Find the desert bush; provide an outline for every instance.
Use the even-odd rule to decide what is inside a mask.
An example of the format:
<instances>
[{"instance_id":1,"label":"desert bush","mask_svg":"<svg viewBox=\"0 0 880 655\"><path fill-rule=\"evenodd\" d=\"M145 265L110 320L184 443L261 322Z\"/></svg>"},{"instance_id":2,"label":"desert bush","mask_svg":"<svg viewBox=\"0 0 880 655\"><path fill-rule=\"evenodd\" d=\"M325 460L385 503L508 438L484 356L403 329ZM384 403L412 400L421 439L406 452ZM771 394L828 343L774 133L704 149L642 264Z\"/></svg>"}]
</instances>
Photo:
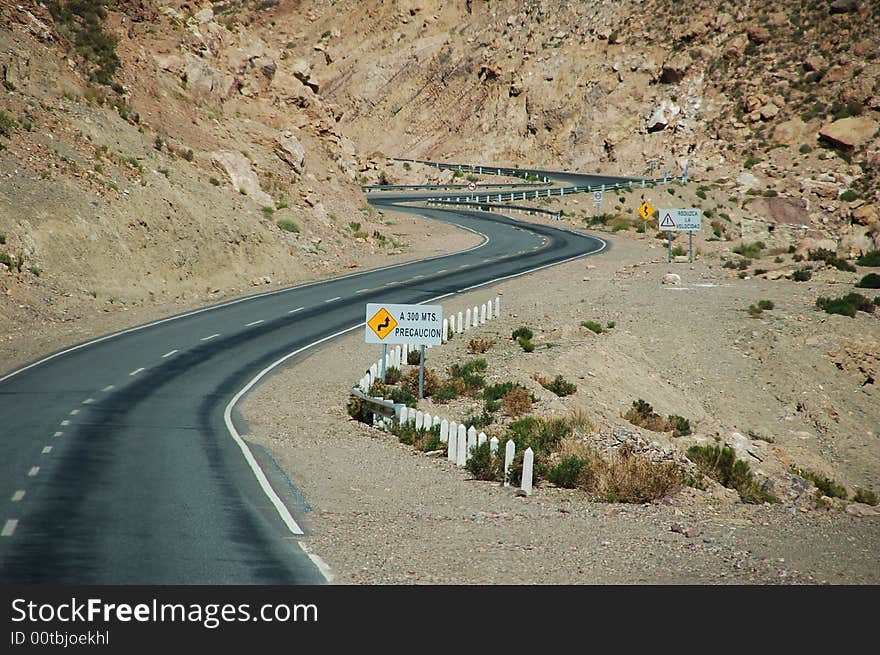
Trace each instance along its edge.
<instances>
[{"instance_id":1,"label":"desert bush","mask_svg":"<svg viewBox=\"0 0 880 655\"><path fill-rule=\"evenodd\" d=\"M809 261L823 261L828 265L842 271L851 272L855 272L855 267L843 259L838 257L835 252L822 248L807 252Z\"/></svg>"},{"instance_id":2,"label":"desert bush","mask_svg":"<svg viewBox=\"0 0 880 655\"><path fill-rule=\"evenodd\" d=\"M298 225L295 221L286 218L282 218L277 221L278 227L284 231L294 233L299 233L300 229Z\"/></svg>"},{"instance_id":3,"label":"desert bush","mask_svg":"<svg viewBox=\"0 0 880 655\"><path fill-rule=\"evenodd\" d=\"M360 422L372 424L372 412L370 412L366 403L364 400L357 396L351 396L347 405L347 412L352 418Z\"/></svg>"},{"instance_id":4,"label":"desert bush","mask_svg":"<svg viewBox=\"0 0 880 655\"><path fill-rule=\"evenodd\" d=\"M499 448L499 453L492 455L490 445L487 441L473 449L471 458L466 463L465 468L469 472L478 480L493 481L503 481L504 461L503 451Z\"/></svg>"},{"instance_id":5,"label":"desert bush","mask_svg":"<svg viewBox=\"0 0 880 655\"><path fill-rule=\"evenodd\" d=\"M650 502L662 498L681 485L681 472L679 466L671 461L655 461L645 456L634 454L631 448L623 447L607 462L601 459L596 461L591 472L589 490L600 498L609 502L638 503Z\"/></svg>"},{"instance_id":6,"label":"desert bush","mask_svg":"<svg viewBox=\"0 0 880 655\"><path fill-rule=\"evenodd\" d=\"M11 271L14 266L14 261L12 257L9 253L5 252L0 252L0 264L7 266Z\"/></svg>"},{"instance_id":7,"label":"desert bush","mask_svg":"<svg viewBox=\"0 0 880 655\"><path fill-rule=\"evenodd\" d=\"M500 400L505 395L517 387L521 387L521 385L509 381L507 382L502 382L487 386L483 390L483 398L486 400Z\"/></svg>"},{"instance_id":8,"label":"desert bush","mask_svg":"<svg viewBox=\"0 0 880 655\"><path fill-rule=\"evenodd\" d=\"M880 267L880 250L874 250L866 253L857 259L857 264L861 266L872 267Z\"/></svg>"},{"instance_id":9,"label":"desert bush","mask_svg":"<svg viewBox=\"0 0 880 655\"><path fill-rule=\"evenodd\" d=\"M773 310L775 306L773 302L769 300L760 300L756 305L762 310Z\"/></svg>"},{"instance_id":10,"label":"desert bush","mask_svg":"<svg viewBox=\"0 0 880 655\"><path fill-rule=\"evenodd\" d=\"M0 135L9 138L11 135L16 123L15 119L11 115L0 109Z\"/></svg>"},{"instance_id":11,"label":"desert bush","mask_svg":"<svg viewBox=\"0 0 880 655\"><path fill-rule=\"evenodd\" d=\"M563 397L574 394L577 390L576 384L569 382L561 375L557 375L552 381L539 376L535 378L542 386L552 392L559 397Z\"/></svg>"},{"instance_id":12,"label":"desert bush","mask_svg":"<svg viewBox=\"0 0 880 655\"><path fill-rule=\"evenodd\" d=\"M697 445L690 447L687 451L687 456L697 467L700 472L715 480L727 488L735 489L743 502L756 504L766 502L775 502L776 498L764 491L753 475L747 462L736 459L735 451L727 445L708 444L703 446Z\"/></svg>"},{"instance_id":13,"label":"desert bush","mask_svg":"<svg viewBox=\"0 0 880 655\"><path fill-rule=\"evenodd\" d=\"M439 377L435 371L429 367L425 367L424 372L423 387L424 397L429 397L436 393L441 386L441 382ZM414 395L418 395L419 383L419 368L412 368L403 375L400 381L401 388L405 389Z\"/></svg>"},{"instance_id":14,"label":"desert bush","mask_svg":"<svg viewBox=\"0 0 880 655\"><path fill-rule=\"evenodd\" d=\"M863 503L874 506L878 505L878 498L877 494L869 490L857 487L853 495L853 500L856 502Z\"/></svg>"},{"instance_id":15,"label":"desert bush","mask_svg":"<svg viewBox=\"0 0 880 655\"><path fill-rule=\"evenodd\" d=\"M515 387L505 394L501 399L501 406L505 415L512 417L519 417L532 411L533 402L531 393L523 387Z\"/></svg>"},{"instance_id":16,"label":"desert bush","mask_svg":"<svg viewBox=\"0 0 880 655\"><path fill-rule=\"evenodd\" d=\"M651 405L642 399L638 399L632 403L632 407L622 417L634 425L658 432L664 431L667 422L660 415L656 413Z\"/></svg>"},{"instance_id":17,"label":"desert bush","mask_svg":"<svg viewBox=\"0 0 880 655\"><path fill-rule=\"evenodd\" d=\"M496 344L495 339L478 338L471 338L468 343L468 352L472 354L483 354Z\"/></svg>"},{"instance_id":18,"label":"desert bush","mask_svg":"<svg viewBox=\"0 0 880 655\"><path fill-rule=\"evenodd\" d=\"M800 269L795 270L792 274L792 280L797 282L806 281L810 280L812 276L812 271L811 267L807 266Z\"/></svg>"},{"instance_id":19,"label":"desert bush","mask_svg":"<svg viewBox=\"0 0 880 655\"><path fill-rule=\"evenodd\" d=\"M466 362L462 364L457 363L453 364L449 367L449 372L450 378L457 379L463 383L465 392L470 392L482 388L485 384L485 379L483 375L487 368L487 361L483 358L477 358Z\"/></svg>"},{"instance_id":20,"label":"desert bush","mask_svg":"<svg viewBox=\"0 0 880 655\"><path fill-rule=\"evenodd\" d=\"M464 393L465 391L464 385L461 380L452 379L443 382L432 398L436 403L445 403L458 397Z\"/></svg>"},{"instance_id":21,"label":"desert bush","mask_svg":"<svg viewBox=\"0 0 880 655\"><path fill-rule=\"evenodd\" d=\"M370 386L367 393L371 396L376 397L380 397L384 398L386 393L386 387L385 383L381 380L375 380Z\"/></svg>"},{"instance_id":22,"label":"desert bush","mask_svg":"<svg viewBox=\"0 0 880 655\"><path fill-rule=\"evenodd\" d=\"M802 469L795 466L791 466L791 471L795 474L813 483L820 494L832 498L836 497L844 500L848 498L848 493L846 488L830 478L808 469Z\"/></svg>"},{"instance_id":23,"label":"desert bush","mask_svg":"<svg viewBox=\"0 0 880 655\"><path fill-rule=\"evenodd\" d=\"M674 437L686 436L691 434L691 427L688 419L677 415L670 415L667 417L666 428L668 430L672 430Z\"/></svg>"},{"instance_id":24,"label":"desert bush","mask_svg":"<svg viewBox=\"0 0 880 655\"><path fill-rule=\"evenodd\" d=\"M517 340L517 342L525 353L530 353L534 351L535 347L531 340L521 336Z\"/></svg>"},{"instance_id":25,"label":"desert bush","mask_svg":"<svg viewBox=\"0 0 880 655\"><path fill-rule=\"evenodd\" d=\"M389 385L393 385L399 383L401 376L401 372L399 368L395 367L387 367L386 369L384 382Z\"/></svg>"},{"instance_id":26,"label":"desert bush","mask_svg":"<svg viewBox=\"0 0 880 655\"><path fill-rule=\"evenodd\" d=\"M594 321L585 321L581 323L581 326L586 328L597 334L601 334L605 332L605 329L598 323Z\"/></svg>"},{"instance_id":27,"label":"desert bush","mask_svg":"<svg viewBox=\"0 0 880 655\"><path fill-rule=\"evenodd\" d=\"M743 243L740 245L733 248L733 252L741 255L746 258L756 258L761 256L761 252L767 247L763 242L757 241L759 242L747 243Z\"/></svg>"},{"instance_id":28,"label":"desert bush","mask_svg":"<svg viewBox=\"0 0 880 655\"><path fill-rule=\"evenodd\" d=\"M537 453L549 454L557 448L563 439L570 437L574 430L574 423L569 419L564 418L542 419L531 417L526 417L511 423L508 429L509 438L513 439L516 444L518 452L530 447Z\"/></svg>"},{"instance_id":29,"label":"desert bush","mask_svg":"<svg viewBox=\"0 0 880 655\"><path fill-rule=\"evenodd\" d=\"M411 424L402 425L394 424L391 429L391 433L398 437L399 442L412 446L416 449L423 452L440 450L444 447L440 439L440 426L433 427L426 429L417 429Z\"/></svg>"},{"instance_id":30,"label":"desert bush","mask_svg":"<svg viewBox=\"0 0 880 655\"><path fill-rule=\"evenodd\" d=\"M824 310L826 313L844 315L850 317L855 317L857 311L863 311L867 313L872 313L875 307L874 303L869 299L857 293L850 293L845 296L835 299L819 297L816 302L816 306Z\"/></svg>"},{"instance_id":31,"label":"desert bush","mask_svg":"<svg viewBox=\"0 0 880 655\"><path fill-rule=\"evenodd\" d=\"M412 393L407 389L400 387L386 386L385 397L391 400L395 403L401 403L406 405L409 407L416 407L417 401L416 395Z\"/></svg>"},{"instance_id":32,"label":"desert bush","mask_svg":"<svg viewBox=\"0 0 880 655\"><path fill-rule=\"evenodd\" d=\"M410 350L407 354L407 365L419 365L421 360L420 350Z\"/></svg>"},{"instance_id":33,"label":"desert bush","mask_svg":"<svg viewBox=\"0 0 880 655\"><path fill-rule=\"evenodd\" d=\"M69 0L65 3L58 0L47 0L47 6L60 32L71 42L86 64L89 78L101 84L110 85L120 62L115 50L118 39L113 35L104 31L102 22L107 14L106 8L107 0Z\"/></svg>"},{"instance_id":34,"label":"desert bush","mask_svg":"<svg viewBox=\"0 0 880 655\"><path fill-rule=\"evenodd\" d=\"M855 286L861 288L865 288L876 289L880 288L880 275L874 273L870 273L862 277L862 278Z\"/></svg>"},{"instance_id":35,"label":"desert bush","mask_svg":"<svg viewBox=\"0 0 880 655\"><path fill-rule=\"evenodd\" d=\"M586 459L574 455L570 455L549 469L548 474L548 480L559 487L573 488L580 485L582 473L589 471L590 462Z\"/></svg>"},{"instance_id":36,"label":"desert bush","mask_svg":"<svg viewBox=\"0 0 880 655\"><path fill-rule=\"evenodd\" d=\"M520 338L524 338L530 341L534 336L532 331L528 327L522 326L515 329L512 333L512 340L519 340Z\"/></svg>"}]
</instances>

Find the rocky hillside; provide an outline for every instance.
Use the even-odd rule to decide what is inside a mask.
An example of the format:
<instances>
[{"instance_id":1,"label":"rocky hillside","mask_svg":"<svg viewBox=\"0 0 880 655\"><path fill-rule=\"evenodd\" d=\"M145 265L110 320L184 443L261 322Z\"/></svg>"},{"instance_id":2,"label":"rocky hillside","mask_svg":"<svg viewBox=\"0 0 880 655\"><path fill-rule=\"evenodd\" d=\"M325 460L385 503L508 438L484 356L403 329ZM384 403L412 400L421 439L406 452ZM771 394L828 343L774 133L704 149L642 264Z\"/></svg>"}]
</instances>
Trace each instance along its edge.
<instances>
[{"instance_id":1,"label":"rocky hillside","mask_svg":"<svg viewBox=\"0 0 880 655\"><path fill-rule=\"evenodd\" d=\"M783 0L772 5L703 0L569 3L532 0L400 0L396 2L235 0L213 3L136 0L50 0L44 3L0 1L0 72L4 89L0 107L0 246L3 309L15 322L60 319L74 303L104 308L180 298L200 301L249 289L250 284L295 282L382 260L402 246L367 207L359 183L399 179L402 169L383 165L385 155L508 163L625 174L690 170L691 176L728 203L719 232L733 239L746 219L807 227L814 236L855 253L880 244L880 136L880 52L876 39L880 7L866 0Z\"/></svg>"}]
</instances>

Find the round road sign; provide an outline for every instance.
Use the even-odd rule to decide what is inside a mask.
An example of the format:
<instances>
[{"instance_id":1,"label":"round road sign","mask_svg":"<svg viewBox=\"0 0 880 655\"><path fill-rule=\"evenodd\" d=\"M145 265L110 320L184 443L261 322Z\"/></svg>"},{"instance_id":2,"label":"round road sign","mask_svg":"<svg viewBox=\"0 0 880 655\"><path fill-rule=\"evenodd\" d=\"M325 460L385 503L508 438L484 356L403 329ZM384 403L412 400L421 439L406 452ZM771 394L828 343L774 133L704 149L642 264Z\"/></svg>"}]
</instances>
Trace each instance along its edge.
<instances>
[{"instance_id":1,"label":"round road sign","mask_svg":"<svg viewBox=\"0 0 880 655\"><path fill-rule=\"evenodd\" d=\"M467 185L467 189L470 191L475 191L477 187L476 183L474 182L469 182Z\"/></svg>"}]
</instances>

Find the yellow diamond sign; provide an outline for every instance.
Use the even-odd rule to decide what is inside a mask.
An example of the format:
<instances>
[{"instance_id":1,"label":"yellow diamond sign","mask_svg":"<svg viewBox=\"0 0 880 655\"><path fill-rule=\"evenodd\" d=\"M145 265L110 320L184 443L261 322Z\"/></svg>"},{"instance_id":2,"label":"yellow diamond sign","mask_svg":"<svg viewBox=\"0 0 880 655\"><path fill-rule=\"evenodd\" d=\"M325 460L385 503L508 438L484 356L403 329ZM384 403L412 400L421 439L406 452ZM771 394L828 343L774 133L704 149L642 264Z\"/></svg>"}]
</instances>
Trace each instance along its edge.
<instances>
[{"instance_id":1,"label":"yellow diamond sign","mask_svg":"<svg viewBox=\"0 0 880 655\"><path fill-rule=\"evenodd\" d=\"M642 219L646 221L650 219L654 213L654 208L646 201L639 207L638 212Z\"/></svg>"},{"instance_id":2,"label":"yellow diamond sign","mask_svg":"<svg viewBox=\"0 0 880 655\"><path fill-rule=\"evenodd\" d=\"M382 308L366 323L380 339L385 339L394 329L399 324L384 307Z\"/></svg>"}]
</instances>

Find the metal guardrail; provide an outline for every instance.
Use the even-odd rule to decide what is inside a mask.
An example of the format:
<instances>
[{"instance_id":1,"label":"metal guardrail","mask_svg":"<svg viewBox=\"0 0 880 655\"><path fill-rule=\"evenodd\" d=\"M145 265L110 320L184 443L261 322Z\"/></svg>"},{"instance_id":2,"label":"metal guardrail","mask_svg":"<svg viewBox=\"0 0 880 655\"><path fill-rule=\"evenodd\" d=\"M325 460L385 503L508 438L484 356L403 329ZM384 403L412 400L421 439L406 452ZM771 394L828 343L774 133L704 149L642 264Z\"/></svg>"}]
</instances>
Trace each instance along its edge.
<instances>
[{"instance_id":1,"label":"metal guardrail","mask_svg":"<svg viewBox=\"0 0 880 655\"><path fill-rule=\"evenodd\" d=\"M522 178L546 184L550 181L548 177L533 175L530 171L523 169L504 167L476 166L465 164L453 164L449 163L431 162L422 160L399 158L388 158L392 161L415 163L437 168L439 170L447 169L462 172L469 172L487 175L502 175Z\"/></svg>"},{"instance_id":2,"label":"metal guardrail","mask_svg":"<svg viewBox=\"0 0 880 655\"><path fill-rule=\"evenodd\" d=\"M444 184L432 185L425 184L421 185L364 185L361 187L363 191L367 192L379 190L380 191L403 190L429 190L452 189L466 189L468 184ZM521 183L487 183L483 185L495 188L520 188L526 186L544 186L543 182L525 182Z\"/></svg>"},{"instance_id":3,"label":"metal guardrail","mask_svg":"<svg viewBox=\"0 0 880 655\"><path fill-rule=\"evenodd\" d=\"M445 205L466 206L485 211L490 211L493 209L502 209L508 211L517 211L529 214L541 214L549 216L559 221L561 217L561 211L552 211L529 206L522 206L474 201L467 199L442 199L430 198L425 201L428 205Z\"/></svg>"},{"instance_id":4,"label":"metal guardrail","mask_svg":"<svg viewBox=\"0 0 880 655\"><path fill-rule=\"evenodd\" d=\"M369 396L358 387L352 387L350 395L358 398L364 401L371 413L394 419L398 414L394 401L381 399Z\"/></svg>"}]
</instances>

